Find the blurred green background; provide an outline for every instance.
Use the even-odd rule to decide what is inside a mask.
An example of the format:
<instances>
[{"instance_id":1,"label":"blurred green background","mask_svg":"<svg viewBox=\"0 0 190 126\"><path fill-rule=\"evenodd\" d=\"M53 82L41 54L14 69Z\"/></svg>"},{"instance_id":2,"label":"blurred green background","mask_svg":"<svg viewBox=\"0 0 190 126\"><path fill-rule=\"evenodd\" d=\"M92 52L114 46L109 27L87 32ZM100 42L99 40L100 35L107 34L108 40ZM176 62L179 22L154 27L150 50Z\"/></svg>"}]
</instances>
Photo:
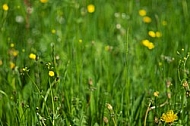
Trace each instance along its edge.
<instances>
[{"instance_id":1,"label":"blurred green background","mask_svg":"<svg viewBox=\"0 0 190 126\"><path fill-rule=\"evenodd\" d=\"M131 126L177 125L189 125L189 100L188 95L189 89L188 85L189 77L189 64L188 60L189 54L190 27L189 20L189 10L190 2L186 0L170 0L166 1L160 0L128 0L124 1L118 0L113 1L109 0L61 0L57 1L49 0L18 0L14 1L6 0L1 0L0 19L0 121L0 125L28 125L85 126ZM173 110L179 118L169 123L162 119L162 114L169 110ZM47 74L52 71L54 75Z\"/></svg>"}]
</instances>

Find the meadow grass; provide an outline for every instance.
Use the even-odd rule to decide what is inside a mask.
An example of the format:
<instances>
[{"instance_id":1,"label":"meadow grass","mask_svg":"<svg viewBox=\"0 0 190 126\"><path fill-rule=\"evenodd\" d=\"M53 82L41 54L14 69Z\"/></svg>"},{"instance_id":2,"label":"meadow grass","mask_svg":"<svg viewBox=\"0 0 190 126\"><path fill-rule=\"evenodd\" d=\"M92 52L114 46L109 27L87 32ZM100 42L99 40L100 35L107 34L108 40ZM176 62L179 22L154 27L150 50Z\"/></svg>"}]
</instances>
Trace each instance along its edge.
<instances>
[{"instance_id":1,"label":"meadow grass","mask_svg":"<svg viewBox=\"0 0 190 126\"><path fill-rule=\"evenodd\" d=\"M159 0L129 0L125 1L117 0L113 1L109 0L90 1L82 0L61 0L57 1L49 0L38 0L32 1L28 0L18 1L1 0L0 17L0 85L0 125L5 126L37 126L120 126L143 126L167 125L188 126L190 118L189 101L190 92L189 85L189 42L190 38L189 9L190 3L186 0L165 1Z\"/></svg>"}]
</instances>

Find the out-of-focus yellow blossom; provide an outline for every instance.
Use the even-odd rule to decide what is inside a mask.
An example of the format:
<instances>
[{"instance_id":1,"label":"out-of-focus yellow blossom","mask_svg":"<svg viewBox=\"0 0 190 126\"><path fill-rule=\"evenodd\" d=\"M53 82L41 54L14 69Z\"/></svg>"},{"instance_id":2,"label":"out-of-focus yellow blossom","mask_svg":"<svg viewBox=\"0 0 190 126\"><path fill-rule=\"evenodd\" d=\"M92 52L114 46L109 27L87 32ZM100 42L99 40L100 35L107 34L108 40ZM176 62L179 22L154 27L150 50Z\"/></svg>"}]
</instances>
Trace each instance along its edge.
<instances>
[{"instance_id":1,"label":"out-of-focus yellow blossom","mask_svg":"<svg viewBox=\"0 0 190 126\"><path fill-rule=\"evenodd\" d=\"M14 49L11 49L9 52L10 55L16 57L18 55L19 51Z\"/></svg>"},{"instance_id":2,"label":"out-of-focus yellow blossom","mask_svg":"<svg viewBox=\"0 0 190 126\"><path fill-rule=\"evenodd\" d=\"M155 47L153 43L151 41L148 46L147 45L148 49L153 49Z\"/></svg>"},{"instance_id":3,"label":"out-of-focus yellow blossom","mask_svg":"<svg viewBox=\"0 0 190 126\"><path fill-rule=\"evenodd\" d=\"M158 31L154 34L156 34L156 38L157 36L158 38L162 36L162 34Z\"/></svg>"},{"instance_id":4,"label":"out-of-focus yellow blossom","mask_svg":"<svg viewBox=\"0 0 190 126\"><path fill-rule=\"evenodd\" d=\"M162 66L162 62L159 62L158 65L161 66Z\"/></svg>"},{"instance_id":5,"label":"out-of-focus yellow blossom","mask_svg":"<svg viewBox=\"0 0 190 126\"><path fill-rule=\"evenodd\" d=\"M146 16L146 11L144 9L140 9L142 10L139 10L139 15L142 16Z\"/></svg>"},{"instance_id":6,"label":"out-of-focus yellow blossom","mask_svg":"<svg viewBox=\"0 0 190 126\"><path fill-rule=\"evenodd\" d=\"M105 47L106 52L107 51L111 51L113 48L113 47L108 45L106 46Z\"/></svg>"},{"instance_id":7,"label":"out-of-focus yellow blossom","mask_svg":"<svg viewBox=\"0 0 190 126\"><path fill-rule=\"evenodd\" d=\"M156 37L156 33L153 31L149 31L148 33L150 37L154 37L152 38Z\"/></svg>"},{"instance_id":8,"label":"out-of-focus yellow blossom","mask_svg":"<svg viewBox=\"0 0 190 126\"><path fill-rule=\"evenodd\" d=\"M30 53L29 58L35 60L36 59L36 55L34 53Z\"/></svg>"},{"instance_id":9,"label":"out-of-focus yellow blossom","mask_svg":"<svg viewBox=\"0 0 190 126\"><path fill-rule=\"evenodd\" d=\"M155 47L153 43L148 40L144 40L143 39L142 44L145 46L149 49L153 49Z\"/></svg>"},{"instance_id":10,"label":"out-of-focus yellow blossom","mask_svg":"<svg viewBox=\"0 0 190 126\"><path fill-rule=\"evenodd\" d=\"M87 11L90 13L93 13L95 10L95 6L93 4L89 4L87 7Z\"/></svg>"},{"instance_id":11,"label":"out-of-focus yellow blossom","mask_svg":"<svg viewBox=\"0 0 190 126\"><path fill-rule=\"evenodd\" d=\"M52 34L55 34L57 32L55 31L57 30L53 29L51 30Z\"/></svg>"},{"instance_id":12,"label":"out-of-focus yellow blossom","mask_svg":"<svg viewBox=\"0 0 190 126\"><path fill-rule=\"evenodd\" d=\"M150 23L151 22L151 18L147 16L145 16L144 18L143 16L143 21L146 23Z\"/></svg>"},{"instance_id":13,"label":"out-of-focus yellow blossom","mask_svg":"<svg viewBox=\"0 0 190 126\"><path fill-rule=\"evenodd\" d=\"M40 0L41 3L47 3L49 1L47 0Z\"/></svg>"},{"instance_id":14,"label":"out-of-focus yellow blossom","mask_svg":"<svg viewBox=\"0 0 190 126\"><path fill-rule=\"evenodd\" d=\"M162 25L165 26L167 25L167 21L162 21Z\"/></svg>"},{"instance_id":15,"label":"out-of-focus yellow blossom","mask_svg":"<svg viewBox=\"0 0 190 126\"><path fill-rule=\"evenodd\" d=\"M10 68L13 69L15 68L15 64L12 62L10 62Z\"/></svg>"},{"instance_id":16,"label":"out-of-focus yellow blossom","mask_svg":"<svg viewBox=\"0 0 190 126\"><path fill-rule=\"evenodd\" d=\"M14 43L11 43L10 46L11 47L13 48L15 46Z\"/></svg>"},{"instance_id":17,"label":"out-of-focus yellow blossom","mask_svg":"<svg viewBox=\"0 0 190 126\"><path fill-rule=\"evenodd\" d=\"M105 50L108 51L109 51L110 46L108 44L106 47L105 45Z\"/></svg>"},{"instance_id":18,"label":"out-of-focus yellow blossom","mask_svg":"<svg viewBox=\"0 0 190 126\"><path fill-rule=\"evenodd\" d=\"M4 11L8 11L9 8L7 4L3 4L3 6L2 7Z\"/></svg>"},{"instance_id":19,"label":"out-of-focus yellow blossom","mask_svg":"<svg viewBox=\"0 0 190 126\"><path fill-rule=\"evenodd\" d=\"M82 43L82 39L79 39L79 43Z\"/></svg>"},{"instance_id":20,"label":"out-of-focus yellow blossom","mask_svg":"<svg viewBox=\"0 0 190 126\"><path fill-rule=\"evenodd\" d=\"M163 121L166 123L172 123L176 120L178 119L177 112L175 115L173 111L174 110L169 110L166 114L164 113L162 114L161 119Z\"/></svg>"},{"instance_id":21,"label":"out-of-focus yellow blossom","mask_svg":"<svg viewBox=\"0 0 190 126\"><path fill-rule=\"evenodd\" d=\"M150 41L146 39L147 40L143 40L142 43L144 46L149 46L147 45L151 42Z\"/></svg>"},{"instance_id":22,"label":"out-of-focus yellow blossom","mask_svg":"<svg viewBox=\"0 0 190 126\"><path fill-rule=\"evenodd\" d=\"M111 104L107 103L107 107L109 111L110 109L110 111L114 109L113 108Z\"/></svg>"},{"instance_id":23,"label":"out-of-focus yellow blossom","mask_svg":"<svg viewBox=\"0 0 190 126\"><path fill-rule=\"evenodd\" d=\"M16 50L13 51L13 56L16 57L17 56L19 52Z\"/></svg>"},{"instance_id":24,"label":"out-of-focus yellow blossom","mask_svg":"<svg viewBox=\"0 0 190 126\"><path fill-rule=\"evenodd\" d=\"M49 76L52 77L55 75L54 72L55 71L49 71Z\"/></svg>"},{"instance_id":25,"label":"out-of-focus yellow blossom","mask_svg":"<svg viewBox=\"0 0 190 126\"><path fill-rule=\"evenodd\" d=\"M159 96L159 92L157 91L155 91L154 94L155 97L158 97Z\"/></svg>"},{"instance_id":26,"label":"out-of-focus yellow blossom","mask_svg":"<svg viewBox=\"0 0 190 126\"><path fill-rule=\"evenodd\" d=\"M2 60L0 60L0 66L3 64Z\"/></svg>"}]
</instances>

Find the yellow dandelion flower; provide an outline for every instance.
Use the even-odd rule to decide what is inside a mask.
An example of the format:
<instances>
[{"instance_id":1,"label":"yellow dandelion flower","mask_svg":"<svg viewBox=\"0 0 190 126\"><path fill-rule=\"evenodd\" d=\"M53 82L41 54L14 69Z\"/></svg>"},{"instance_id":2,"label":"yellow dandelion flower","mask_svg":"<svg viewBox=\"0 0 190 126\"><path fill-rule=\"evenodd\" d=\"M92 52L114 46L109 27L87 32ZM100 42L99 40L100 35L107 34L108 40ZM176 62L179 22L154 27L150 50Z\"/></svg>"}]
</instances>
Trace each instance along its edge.
<instances>
[{"instance_id":1,"label":"yellow dandelion flower","mask_svg":"<svg viewBox=\"0 0 190 126\"><path fill-rule=\"evenodd\" d=\"M54 71L49 71L49 76L52 77L55 75Z\"/></svg>"},{"instance_id":2,"label":"yellow dandelion flower","mask_svg":"<svg viewBox=\"0 0 190 126\"><path fill-rule=\"evenodd\" d=\"M9 8L7 4L3 4L3 6L2 7L4 11L8 11Z\"/></svg>"},{"instance_id":3,"label":"yellow dandelion flower","mask_svg":"<svg viewBox=\"0 0 190 126\"><path fill-rule=\"evenodd\" d=\"M35 60L36 59L36 55L34 53L30 53L29 58Z\"/></svg>"},{"instance_id":4,"label":"yellow dandelion flower","mask_svg":"<svg viewBox=\"0 0 190 126\"><path fill-rule=\"evenodd\" d=\"M151 41L147 47L149 47L147 48L151 50L152 49L155 47L153 43Z\"/></svg>"},{"instance_id":5,"label":"yellow dandelion flower","mask_svg":"<svg viewBox=\"0 0 190 126\"><path fill-rule=\"evenodd\" d=\"M143 40L142 43L144 46L148 46L150 42L150 41L146 39L147 40Z\"/></svg>"},{"instance_id":6,"label":"yellow dandelion flower","mask_svg":"<svg viewBox=\"0 0 190 126\"><path fill-rule=\"evenodd\" d=\"M148 33L150 37L154 37L152 38L156 37L156 33L153 31L149 31Z\"/></svg>"},{"instance_id":7,"label":"yellow dandelion flower","mask_svg":"<svg viewBox=\"0 0 190 126\"><path fill-rule=\"evenodd\" d=\"M49 1L47 0L40 0L41 3L47 3Z\"/></svg>"},{"instance_id":8,"label":"yellow dandelion flower","mask_svg":"<svg viewBox=\"0 0 190 126\"><path fill-rule=\"evenodd\" d=\"M142 44L145 46L149 49L153 49L155 47L153 43L148 40L144 40L143 39Z\"/></svg>"},{"instance_id":9,"label":"yellow dandelion flower","mask_svg":"<svg viewBox=\"0 0 190 126\"><path fill-rule=\"evenodd\" d=\"M162 35L158 30L155 34L157 38L161 37Z\"/></svg>"},{"instance_id":10,"label":"yellow dandelion flower","mask_svg":"<svg viewBox=\"0 0 190 126\"><path fill-rule=\"evenodd\" d=\"M161 119L163 121L166 123L171 123L178 119L177 112L175 115L173 111L174 110L169 110L166 114L164 113L162 114Z\"/></svg>"},{"instance_id":11,"label":"yellow dandelion flower","mask_svg":"<svg viewBox=\"0 0 190 126\"><path fill-rule=\"evenodd\" d=\"M11 62L10 63L10 68L13 69L15 68L15 63Z\"/></svg>"},{"instance_id":12,"label":"yellow dandelion flower","mask_svg":"<svg viewBox=\"0 0 190 126\"><path fill-rule=\"evenodd\" d=\"M139 15L142 16L146 16L146 11L144 9L140 9L142 10L139 10Z\"/></svg>"},{"instance_id":13,"label":"yellow dandelion flower","mask_svg":"<svg viewBox=\"0 0 190 126\"><path fill-rule=\"evenodd\" d=\"M90 13L93 13L95 10L95 6L93 4L89 4L87 7L87 11Z\"/></svg>"},{"instance_id":14,"label":"yellow dandelion flower","mask_svg":"<svg viewBox=\"0 0 190 126\"><path fill-rule=\"evenodd\" d=\"M154 94L155 97L158 97L159 96L159 92L157 91L155 91Z\"/></svg>"},{"instance_id":15,"label":"yellow dandelion flower","mask_svg":"<svg viewBox=\"0 0 190 126\"><path fill-rule=\"evenodd\" d=\"M146 23L150 23L151 22L151 18L147 16L145 16L144 18L143 16L143 21Z\"/></svg>"}]
</instances>

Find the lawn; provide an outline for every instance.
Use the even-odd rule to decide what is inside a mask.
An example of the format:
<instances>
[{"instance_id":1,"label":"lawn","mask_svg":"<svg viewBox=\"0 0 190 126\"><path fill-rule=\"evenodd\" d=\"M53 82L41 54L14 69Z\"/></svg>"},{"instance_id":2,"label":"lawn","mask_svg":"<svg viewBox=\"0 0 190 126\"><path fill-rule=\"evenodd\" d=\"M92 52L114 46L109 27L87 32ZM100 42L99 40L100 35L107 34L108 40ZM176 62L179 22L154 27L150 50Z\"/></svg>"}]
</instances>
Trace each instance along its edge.
<instances>
[{"instance_id":1,"label":"lawn","mask_svg":"<svg viewBox=\"0 0 190 126\"><path fill-rule=\"evenodd\" d=\"M124 0L56 0L1 0L0 3L0 98L0 125L5 126L102 126L190 126L190 87L189 89L190 77L189 69L190 63L189 58L190 54L189 50L190 30L190 1L186 0Z\"/></svg>"}]
</instances>

